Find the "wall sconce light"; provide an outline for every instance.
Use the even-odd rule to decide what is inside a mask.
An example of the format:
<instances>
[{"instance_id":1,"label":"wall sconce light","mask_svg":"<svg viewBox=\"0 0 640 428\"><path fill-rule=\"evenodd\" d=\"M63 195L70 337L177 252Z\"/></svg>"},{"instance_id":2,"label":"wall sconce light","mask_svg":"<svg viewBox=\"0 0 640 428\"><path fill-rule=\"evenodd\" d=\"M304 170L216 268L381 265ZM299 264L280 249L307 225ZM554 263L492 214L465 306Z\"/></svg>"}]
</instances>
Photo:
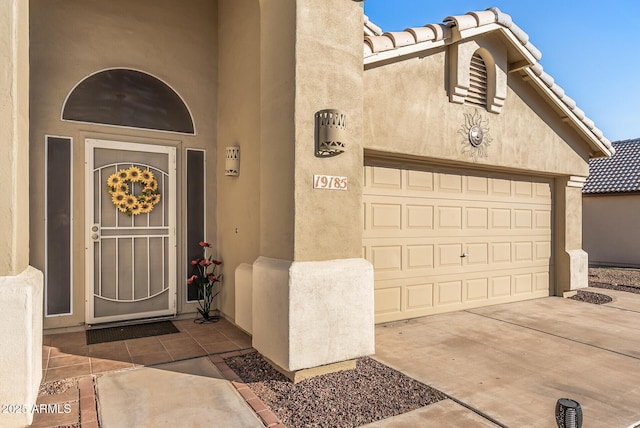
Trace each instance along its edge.
<instances>
[{"instance_id":1,"label":"wall sconce light","mask_svg":"<svg viewBox=\"0 0 640 428\"><path fill-rule=\"evenodd\" d=\"M346 148L345 138L346 136L346 114L338 110L332 109L320 110L315 114L316 130L315 155L318 157L330 157L338 155L344 152Z\"/></svg>"},{"instance_id":2,"label":"wall sconce light","mask_svg":"<svg viewBox=\"0 0 640 428\"><path fill-rule=\"evenodd\" d=\"M559 428L581 428L583 416L581 407L578 402L567 398L561 398L556 402L555 417Z\"/></svg>"},{"instance_id":3,"label":"wall sconce light","mask_svg":"<svg viewBox=\"0 0 640 428\"><path fill-rule=\"evenodd\" d=\"M240 160L240 147L235 146L233 147L226 147L225 170L225 176L239 176Z\"/></svg>"}]
</instances>

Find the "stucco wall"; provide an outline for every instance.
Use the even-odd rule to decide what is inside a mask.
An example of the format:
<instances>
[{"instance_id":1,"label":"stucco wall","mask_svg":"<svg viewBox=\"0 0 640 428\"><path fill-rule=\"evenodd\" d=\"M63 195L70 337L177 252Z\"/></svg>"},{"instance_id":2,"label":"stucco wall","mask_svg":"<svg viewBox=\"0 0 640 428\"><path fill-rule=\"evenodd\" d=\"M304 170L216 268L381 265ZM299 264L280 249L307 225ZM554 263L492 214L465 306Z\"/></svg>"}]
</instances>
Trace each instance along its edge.
<instances>
[{"instance_id":1,"label":"stucco wall","mask_svg":"<svg viewBox=\"0 0 640 428\"><path fill-rule=\"evenodd\" d=\"M42 375L42 306L43 286L42 273L29 265L29 186L30 178L27 174L29 159L29 3L21 0L0 1L0 105L0 181L2 188L0 195L0 335L2 342L0 349L0 403L4 406L15 404L29 408L35 404ZM33 419L33 412L11 412L1 411L0 416L0 426L8 428L29 426Z\"/></svg>"},{"instance_id":2,"label":"stucco wall","mask_svg":"<svg viewBox=\"0 0 640 428\"><path fill-rule=\"evenodd\" d=\"M638 214L640 210L640 195L635 194L623 195L596 195L583 197L583 237L584 249L589 255L589 264L640 267L640 236L638 232Z\"/></svg>"},{"instance_id":3,"label":"stucco wall","mask_svg":"<svg viewBox=\"0 0 640 428\"><path fill-rule=\"evenodd\" d=\"M218 103L218 159L219 183L217 208L218 214L218 247L220 255L224 262L224 282L221 300L225 315L235 319L236 282L235 277L236 268L242 263L252 264L259 257L260 243L260 45L260 13L258 0L226 0L219 2L219 76ZM238 177L224 176L225 162L225 149L229 146L240 146L240 173Z\"/></svg>"},{"instance_id":4,"label":"stucco wall","mask_svg":"<svg viewBox=\"0 0 640 428\"><path fill-rule=\"evenodd\" d=\"M286 371L295 371L321 365L326 365L369 354L374 351L373 319L373 280L371 264L362 259L362 175L363 163L362 140L362 41L363 13L358 3L344 0L327 0L320 6L316 0L266 0L261 3L261 146L260 173L260 257L253 265L253 317L252 321L253 345L265 356ZM337 156L323 159L315 157L315 119L317 111L336 108L346 114L346 152ZM348 191L313 189L313 174L347 177ZM348 314L347 318L330 315L337 314Z\"/></svg>"},{"instance_id":5,"label":"stucco wall","mask_svg":"<svg viewBox=\"0 0 640 428\"><path fill-rule=\"evenodd\" d=\"M292 0L282 1L261 0L260 5L260 183L260 255L285 260L293 260L294 226L294 144L295 54L295 20L296 2Z\"/></svg>"},{"instance_id":6,"label":"stucco wall","mask_svg":"<svg viewBox=\"0 0 640 428\"><path fill-rule=\"evenodd\" d=\"M321 8L312 0L298 1L296 39L295 136L295 261L324 260L358 257L362 257L362 219L361 212L362 190L362 108L363 104L362 55L362 40L363 14L358 5L348 1L334 1ZM314 151L315 113L324 109L338 109L346 113L346 152L330 158L317 158ZM313 174L322 174L348 177L348 191L323 190L313 189Z\"/></svg>"},{"instance_id":7,"label":"stucco wall","mask_svg":"<svg viewBox=\"0 0 640 428\"><path fill-rule=\"evenodd\" d=\"M361 256L361 221L360 208L362 177L361 115L362 103L362 10L351 2L337 1L323 7L310 0L261 2L261 85L260 236L260 252L262 256L290 260L324 260ZM316 112L327 108L343 110L347 115L347 149L344 154L328 159L316 158L314 149ZM313 174L347 176L348 191L312 190Z\"/></svg>"},{"instance_id":8,"label":"stucco wall","mask_svg":"<svg viewBox=\"0 0 640 428\"><path fill-rule=\"evenodd\" d=\"M366 70L364 74L365 86L364 120L365 126L363 138L365 149L404 154L426 160L497 169L532 171L538 174L569 175L588 175L588 148L570 128L518 74L513 73L508 76L507 96L501 113L496 114L477 108L488 121L488 127L492 140L488 149L488 157L475 160L462 153L463 145L468 145L464 136L458 132L465 123L464 113L472 113L477 109L472 106L450 103L447 88L448 65L445 48L421 58L415 58Z\"/></svg>"},{"instance_id":9,"label":"stucco wall","mask_svg":"<svg viewBox=\"0 0 640 428\"><path fill-rule=\"evenodd\" d=\"M175 146L178 154L178 189L183 189L184 164L184 148L207 148L207 240L216 242L216 154L217 16L217 3L209 0L194 0L187 3L174 0L109 1L87 0L80 4L72 0L32 0L31 5L31 107L30 160L31 188L31 263L42 270L44 263L44 134L73 137L74 141L73 151L74 207L74 315L45 319L45 327L81 324L84 320L84 183L84 138L97 138ZM114 67L132 68L151 74L168 84L181 96L193 115L197 136L60 121L63 103L68 93L79 81L100 70ZM186 263L183 251L185 243L178 232L177 280L179 311L195 311L194 307L180 305L184 300ZM184 226L183 212L184 192L179 191L177 224L181 231Z\"/></svg>"},{"instance_id":10,"label":"stucco wall","mask_svg":"<svg viewBox=\"0 0 640 428\"><path fill-rule=\"evenodd\" d=\"M586 286L586 255L582 249L581 234L582 213L580 192L582 183L580 177L588 176L589 145L537 91L516 71L507 74L506 97L500 113L491 113L481 107L450 102L449 84L451 60L448 55L456 49L444 47L422 56L384 65L376 64L369 66L364 75L364 147L366 152L377 159L396 157L399 162L412 162L451 165L462 170L468 168L490 171L502 171L554 177L553 268L555 272L555 294L561 295L566 291ZM470 155L468 138L469 116L475 114L491 138L486 148L487 157ZM484 54L491 54L498 65L502 60L504 68L511 59L507 57L507 48L495 34L478 36Z\"/></svg>"},{"instance_id":11,"label":"stucco wall","mask_svg":"<svg viewBox=\"0 0 640 428\"><path fill-rule=\"evenodd\" d=\"M29 263L29 221L28 217L29 203L29 178L22 173L28 169L29 155L28 147L29 127L29 82L23 78L29 74L29 48L28 3L7 0L0 5L0 52L3 58L0 62L0 144L0 180L3 190L0 195L0 276L14 276L24 271Z\"/></svg>"}]
</instances>

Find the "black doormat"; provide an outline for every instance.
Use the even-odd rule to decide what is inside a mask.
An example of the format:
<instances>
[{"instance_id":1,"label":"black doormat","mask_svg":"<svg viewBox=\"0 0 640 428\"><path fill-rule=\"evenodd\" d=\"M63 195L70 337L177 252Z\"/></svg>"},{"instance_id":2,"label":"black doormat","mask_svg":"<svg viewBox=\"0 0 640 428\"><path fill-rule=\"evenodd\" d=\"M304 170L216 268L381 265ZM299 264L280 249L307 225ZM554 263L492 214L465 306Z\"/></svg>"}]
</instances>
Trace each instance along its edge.
<instances>
[{"instance_id":1,"label":"black doormat","mask_svg":"<svg viewBox=\"0 0 640 428\"><path fill-rule=\"evenodd\" d=\"M171 321L162 321L158 322L148 323L143 324L114 327L90 330L86 330L86 341L87 345L124 340L163 335L167 334L178 333L179 331Z\"/></svg>"}]
</instances>

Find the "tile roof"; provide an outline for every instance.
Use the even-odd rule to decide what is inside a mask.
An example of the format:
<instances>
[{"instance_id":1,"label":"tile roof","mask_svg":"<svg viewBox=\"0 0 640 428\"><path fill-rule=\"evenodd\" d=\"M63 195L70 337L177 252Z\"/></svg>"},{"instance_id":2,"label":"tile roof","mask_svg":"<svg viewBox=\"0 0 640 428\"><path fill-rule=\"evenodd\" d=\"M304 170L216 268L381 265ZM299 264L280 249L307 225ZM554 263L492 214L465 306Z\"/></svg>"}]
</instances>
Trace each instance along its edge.
<instances>
[{"instance_id":1,"label":"tile roof","mask_svg":"<svg viewBox=\"0 0 640 428\"><path fill-rule=\"evenodd\" d=\"M589 163L590 172L583 189L583 193L588 194L609 193L640 192L640 139L632 139L612 143L615 149L615 155L609 158L597 159L591 159Z\"/></svg>"},{"instance_id":2,"label":"tile roof","mask_svg":"<svg viewBox=\"0 0 640 428\"><path fill-rule=\"evenodd\" d=\"M548 96L563 113L588 140L598 153L591 153L594 157L611 155L614 151L612 144L576 104L543 68L539 62L542 56L541 52L530 42L528 34L515 24L510 16L496 7L492 7L484 11L470 12L464 15L446 17L442 24L428 24L423 27L409 28L399 32L384 32L365 16L364 55L365 68L400 60L420 53L456 42L462 39L497 30L501 30L523 57L524 61L517 64L517 68L509 71L522 71L543 92Z\"/></svg>"},{"instance_id":3,"label":"tile roof","mask_svg":"<svg viewBox=\"0 0 640 428\"><path fill-rule=\"evenodd\" d=\"M367 36L381 36L383 33L382 29L369 20L369 19L365 14L364 19L364 35Z\"/></svg>"}]
</instances>

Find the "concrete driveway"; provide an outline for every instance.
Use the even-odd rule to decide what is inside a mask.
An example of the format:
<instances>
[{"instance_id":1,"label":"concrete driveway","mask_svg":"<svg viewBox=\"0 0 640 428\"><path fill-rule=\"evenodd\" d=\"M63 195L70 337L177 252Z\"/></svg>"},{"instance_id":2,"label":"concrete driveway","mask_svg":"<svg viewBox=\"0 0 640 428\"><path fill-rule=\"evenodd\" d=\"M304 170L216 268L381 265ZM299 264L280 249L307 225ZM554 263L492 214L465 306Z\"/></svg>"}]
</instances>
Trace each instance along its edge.
<instances>
[{"instance_id":1,"label":"concrete driveway","mask_svg":"<svg viewBox=\"0 0 640 428\"><path fill-rule=\"evenodd\" d=\"M579 401L583 411L585 428L600 427L634 427L640 420L640 295L606 290L593 289L613 297L614 301L606 305L597 305L554 297L464 311L381 325L376 328L376 359L442 391L495 426L556 428L554 413L556 401L564 397Z\"/></svg>"}]
</instances>

